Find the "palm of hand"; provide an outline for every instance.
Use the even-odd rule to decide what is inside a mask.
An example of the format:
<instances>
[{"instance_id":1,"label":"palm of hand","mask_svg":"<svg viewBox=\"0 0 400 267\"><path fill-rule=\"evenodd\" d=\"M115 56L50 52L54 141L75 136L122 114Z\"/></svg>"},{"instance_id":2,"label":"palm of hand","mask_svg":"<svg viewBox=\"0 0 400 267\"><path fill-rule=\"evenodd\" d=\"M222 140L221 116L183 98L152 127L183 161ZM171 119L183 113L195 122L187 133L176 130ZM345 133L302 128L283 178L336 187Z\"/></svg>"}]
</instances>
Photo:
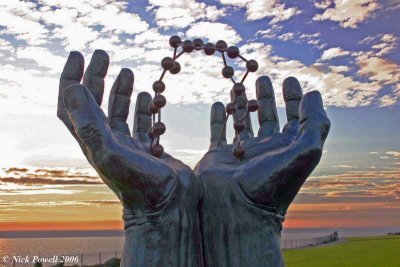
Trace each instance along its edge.
<instances>
[{"instance_id":1,"label":"palm of hand","mask_svg":"<svg viewBox=\"0 0 400 267\"><path fill-rule=\"evenodd\" d=\"M260 107L258 114L260 125L258 137L253 138L253 134L249 115L245 116L246 129L240 135L241 143L245 150L245 156L239 160L233 156L232 151L237 144L226 144L225 130L223 124L226 115L222 103L215 103L212 108L211 115L211 144L210 149L196 166L195 172L202 180L206 188L215 182L219 184L214 178L208 179L216 175L222 179L227 179L227 184L235 180L239 187L253 204L264 207L269 210L285 215L287 209L307 177L319 162L324 141L329 131L330 123L323 109L319 93L313 92L306 95L302 104L303 93L298 82L295 78L289 78L285 80L283 90L286 106L288 121L281 134L279 130L279 126L272 84L268 77L264 76L258 79L256 83L257 97ZM245 112L246 96L239 96L237 112L233 115L235 120L242 117ZM237 132L234 142L238 140ZM218 133L223 130L222 136ZM232 99L236 96L232 95Z\"/></svg>"}]
</instances>

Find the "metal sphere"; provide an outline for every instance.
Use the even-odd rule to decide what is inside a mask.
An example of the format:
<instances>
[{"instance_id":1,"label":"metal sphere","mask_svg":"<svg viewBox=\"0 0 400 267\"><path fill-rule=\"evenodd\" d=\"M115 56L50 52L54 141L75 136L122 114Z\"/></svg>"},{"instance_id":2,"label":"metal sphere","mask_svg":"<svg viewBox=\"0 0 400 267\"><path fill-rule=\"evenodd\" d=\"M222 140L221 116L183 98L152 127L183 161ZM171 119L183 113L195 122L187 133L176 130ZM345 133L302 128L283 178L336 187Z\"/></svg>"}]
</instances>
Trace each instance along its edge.
<instances>
[{"instance_id":1,"label":"metal sphere","mask_svg":"<svg viewBox=\"0 0 400 267\"><path fill-rule=\"evenodd\" d=\"M233 89L235 93L236 96L239 96L245 92L245 86L241 83L235 83L233 87Z\"/></svg>"},{"instance_id":2,"label":"metal sphere","mask_svg":"<svg viewBox=\"0 0 400 267\"><path fill-rule=\"evenodd\" d=\"M164 152L164 149L162 145L158 144L153 144L151 147L151 151L152 155L156 157L160 157Z\"/></svg>"},{"instance_id":3,"label":"metal sphere","mask_svg":"<svg viewBox=\"0 0 400 267\"><path fill-rule=\"evenodd\" d=\"M253 72L257 71L258 67L258 65L257 61L253 60L249 60L246 62L246 66L247 70L251 71L249 72Z\"/></svg>"},{"instance_id":4,"label":"metal sphere","mask_svg":"<svg viewBox=\"0 0 400 267\"><path fill-rule=\"evenodd\" d=\"M250 112L254 112L258 110L259 106L257 101L255 100L249 100L247 104L247 110Z\"/></svg>"},{"instance_id":5,"label":"metal sphere","mask_svg":"<svg viewBox=\"0 0 400 267\"><path fill-rule=\"evenodd\" d=\"M153 89L156 93L160 93L164 92L165 88L165 85L163 81L159 80L158 80L154 82L152 87Z\"/></svg>"},{"instance_id":6,"label":"metal sphere","mask_svg":"<svg viewBox=\"0 0 400 267\"><path fill-rule=\"evenodd\" d=\"M223 77L228 78L232 78L234 74L234 69L230 66L225 66L222 71L222 73Z\"/></svg>"},{"instance_id":7,"label":"metal sphere","mask_svg":"<svg viewBox=\"0 0 400 267\"><path fill-rule=\"evenodd\" d=\"M154 140L155 136L152 126L150 129L149 127L148 134L149 138L152 140Z\"/></svg>"},{"instance_id":8,"label":"metal sphere","mask_svg":"<svg viewBox=\"0 0 400 267\"><path fill-rule=\"evenodd\" d=\"M159 109L163 108L166 104L166 99L163 95L159 94L157 95L153 98L153 100L154 106L158 108Z\"/></svg>"},{"instance_id":9,"label":"metal sphere","mask_svg":"<svg viewBox=\"0 0 400 267\"><path fill-rule=\"evenodd\" d=\"M217 42L215 46L216 46L217 51L222 52L226 51L227 47L227 43L225 42L226 41L221 40L217 41Z\"/></svg>"},{"instance_id":10,"label":"metal sphere","mask_svg":"<svg viewBox=\"0 0 400 267\"><path fill-rule=\"evenodd\" d=\"M163 68L163 69L168 70L172 69L174 66L174 60L170 57L166 57L162 59L161 64Z\"/></svg>"},{"instance_id":11,"label":"metal sphere","mask_svg":"<svg viewBox=\"0 0 400 267\"><path fill-rule=\"evenodd\" d=\"M235 157L239 159L243 157L245 155L245 151L243 147L239 146L236 146L234 147L232 152Z\"/></svg>"},{"instance_id":12,"label":"metal sphere","mask_svg":"<svg viewBox=\"0 0 400 267\"><path fill-rule=\"evenodd\" d=\"M226 106L226 112L231 115L232 115L236 112L237 108L235 104L233 103L228 103Z\"/></svg>"},{"instance_id":13,"label":"metal sphere","mask_svg":"<svg viewBox=\"0 0 400 267\"><path fill-rule=\"evenodd\" d=\"M193 42L195 50L197 50L197 51L202 49L204 44L202 40L197 38L198 39L194 39Z\"/></svg>"},{"instance_id":14,"label":"metal sphere","mask_svg":"<svg viewBox=\"0 0 400 267\"><path fill-rule=\"evenodd\" d=\"M181 43L181 39L180 37L175 35L176 36L172 36L169 40L169 43L171 47L175 48L179 47L179 46Z\"/></svg>"},{"instance_id":15,"label":"metal sphere","mask_svg":"<svg viewBox=\"0 0 400 267\"><path fill-rule=\"evenodd\" d=\"M234 46L230 46L229 48L228 46L226 53L227 51L227 55L228 57L233 59L239 56L239 51L238 47Z\"/></svg>"},{"instance_id":16,"label":"metal sphere","mask_svg":"<svg viewBox=\"0 0 400 267\"><path fill-rule=\"evenodd\" d=\"M156 136L159 136L165 133L166 129L166 127L164 123L160 122L156 122L153 126L153 131Z\"/></svg>"},{"instance_id":17,"label":"metal sphere","mask_svg":"<svg viewBox=\"0 0 400 267\"><path fill-rule=\"evenodd\" d=\"M216 49L215 45L211 43L207 43L204 47L204 53L207 55L213 55L215 53Z\"/></svg>"},{"instance_id":18,"label":"metal sphere","mask_svg":"<svg viewBox=\"0 0 400 267\"><path fill-rule=\"evenodd\" d=\"M245 124L243 120L236 120L234 123L234 129L237 130L235 131L239 133L242 132L245 128Z\"/></svg>"},{"instance_id":19,"label":"metal sphere","mask_svg":"<svg viewBox=\"0 0 400 267\"><path fill-rule=\"evenodd\" d=\"M174 67L173 68L169 70L171 74L175 74L179 73L181 69L181 65L177 62L175 61Z\"/></svg>"},{"instance_id":20,"label":"metal sphere","mask_svg":"<svg viewBox=\"0 0 400 267\"><path fill-rule=\"evenodd\" d=\"M152 114L156 114L158 113L158 109L154 104L153 102L150 102L148 108L149 112Z\"/></svg>"},{"instance_id":21,"label":"metal sphere","mask_svg":"<svg viewBox=\"0 0 400 267\"><path fill-rule=\"evenodd\" d=\"M194 48L194 43L190 40L186 40L182 43L182 47L183 51L189 53L193 51L195 47Z\"/></svg>"}]
</instances>

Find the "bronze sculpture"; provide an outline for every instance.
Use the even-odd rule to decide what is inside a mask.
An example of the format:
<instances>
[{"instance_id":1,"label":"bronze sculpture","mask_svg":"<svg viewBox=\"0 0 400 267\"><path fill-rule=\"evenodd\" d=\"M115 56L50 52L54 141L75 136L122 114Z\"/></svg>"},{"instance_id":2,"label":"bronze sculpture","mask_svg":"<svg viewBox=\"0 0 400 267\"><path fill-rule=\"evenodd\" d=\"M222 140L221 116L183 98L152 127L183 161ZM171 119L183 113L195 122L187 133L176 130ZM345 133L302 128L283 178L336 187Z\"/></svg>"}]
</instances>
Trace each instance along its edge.
<instances>
[{"instance_id":1,"label":"bronze sculpture","mask_svg":"<svg viewBox=\"0 0 400 267\"><path fill-rule=\"evenodd\" d=\"M315 91L303 95L298 81L294 78L285 79L283 88L288 121L280 134L273 89L269 78L265 76L259 78L256 84L258 115L260 126L258 137L253 137L248 110L255 110L255 103L249 105L245 94L236 95L233 89L231 96L237 106L225 109L223 103L215 103L211 110L211 147L193 171L187 166L166 153L161 153L158 158L152 155L148 131L152 124L152 115L148 108L153 98L147 93L140 93L137 98L133 132L131 137L126 120L129 112L130 98L133 88L133 73L128 69L122 69L111 90L108 118L100 108L109 58L104 51L96 50L85 73L83 56L78 52L71 52L60 79L60 83L57 114L78 142L88 160L105 182L121 201L126 232L125 245L121 266L284 266L280 245L280 234L282 222L289 206L305 180L318 163L322 154L322 148L331 124L324 110L320 94ZM227 144L225 133L226 113L231 109L235 121L244 120L244 129L237 133L233 144ZM239 156L231 154L239 142L247 151Z\"/></svg>"}]
</instances>

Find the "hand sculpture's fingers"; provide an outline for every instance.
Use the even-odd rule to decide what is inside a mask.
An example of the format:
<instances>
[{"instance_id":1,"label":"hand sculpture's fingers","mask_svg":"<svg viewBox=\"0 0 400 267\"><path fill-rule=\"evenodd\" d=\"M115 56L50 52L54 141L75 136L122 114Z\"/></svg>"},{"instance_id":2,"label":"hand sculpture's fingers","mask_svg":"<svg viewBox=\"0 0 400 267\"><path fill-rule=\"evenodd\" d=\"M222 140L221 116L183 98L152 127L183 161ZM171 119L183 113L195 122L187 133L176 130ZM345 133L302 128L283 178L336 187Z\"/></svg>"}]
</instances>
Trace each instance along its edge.
<instances>
[{"instance_id":1,"label":"hand sculpture's fingers","mask_svg":"<svg viewBox=\"0 0 400 267\"><path fill-rule=\"evenodd\" d=\"M262 76L257 79L256 84L256 94L259 106L258 114L258 118L260 126L258 133L258 136L267 137L279 131L279 120L278 118L274 92L271 81L268 76Z\"/></svg>"},{"instance_id":2,"label":"hand sculpture's fingers","mask_svg":"<svg viewBox=\"0 0 400 267\"><path fill-rule=\"evenodd\" d=\"M152 98L150 94L146 92L142 92L137 95L135 110L134 118L133 135L137 140L144 142L149 142L151 141L148 135L148 130L150 129L152 120L152 116L150 112L148 107L152 100Z\"/></svg>"},{"instance_id":3,"label":"hand sculpture's fingers","mask_svg":"<svg viewBox=\"0 0 400 267\"><path fill-rule=\"evenodd\" d=\"M63 93L66 88L74 84L79 84L82 78L84 69L84 59L81 53L74 51L70 53L60 78L59 89L58 101L57 116L60 118L77 141L85 155L87 154L87 150L85 145L81 141L78 137L71 122L66 109L63 98Z\"/></svg>"},{"instance_id":4,"label":"hand sculpture's fingers","mask_svg":"<svg viewBox=\"0 0 400 267\"><path fill-rule=\"evenodd\" d=\"M254 137L251 122L250 114L247 113L247 101L248 103L247 97L245 93L243 93L239 96L236 96L235 92L232 89L230 93L231 99L232 104L236 98L236 102L237 109L233 116L234 120L234 121L241 120L243 117L243 121L245 124L245 128L240 134L240 140L245 140ZM238 139L238 132L237 134L235 130L235 136L234 141L235 143Z\"/></svg>"},{"instance_id":5,"label":"hand sculpture's fingers","mask_svg":"<svg viewBox=\"0 0 400 267\"><path fill-rule=\"evenodd\" d=\"M210 139L210 149L216 146L219 146L226 145L227 141L226 140L226 129L225 124L226 116L225 109L224 105L220 102L217 102L213 104L211 108L210 121L211 136Z\"/></svg>"},{"instance_id":6,"label":"hand sculpture's fingers","mask_svg":"<svg viewBox=\"0 0 400 267\"><path fill-rule=\"evenodd\" d=\"M106 150L106 146L110 145L111 136L111 132L109 128L108 122L104 114L96 102L90 91L84 85L72 85L65 89L63 93L63 99L70 119L72 123L77 136L86 147L90 153L90 159L96 160L92 157L102 156L98 153Z\"/></svg>"},{"instance_id":7,"label":"hand sculpture's fingers","mask_svg":"<svg viewBox=\"0 0 400 267\"><path fill-rule=\"evenodd\" d=\"M130 133L128 125L126 121L129 114L130 100L131 95L133 91L133 87L134 77L133 73L130 69L124 68L120 72L115 81L112 87L109 98L108 118L109 118L111 128L120 131L125 134L130 136Z\"/></svg>"},{"instance_id":8,"label":"hand sculpture's fingers","mask_svg":"<svg viewBox=\"0 0 400 267\"><path fill-rule=\"evenodd\" d=\"M93 54L90 62L85 72L83 79L83 84L90 90L94 97L98 105L100 106L102 102L104 90L104 79L107 73L108 68L109 64L109 56L105 51L101 50L96 50Z\"/></svg>"},{"instance_id":9,"label":"hand sculpture's fingers","mask_svg":"<svg viewBox=\"0 0 400 267\"><path fill-rule=\"evenodd\" d=\"M305 94L300 104L299 110L300 130L299 136L310 133L311 132L318 135L317 141L319 141L322 146L329 132L330 128L330 121L324 109L321 94L317 91L312 91Z\"/></svg>"},{"instance_id":10,"label":"hand sculpture's fingers","mask_svg":"<svg viewBox=\"0 0 400 267\"><path fill-rule=\"evenodd\" d=\"M298 133L299 125L299 107L303 94L302 89L299 82L295 77L289 77L284 80L283 85L283 94L286 106L287 122L283 129L283 132L290 134L296 135Z\"/></svg>"},{"instance_id":11,"label":"hand sculpture's fingers","mask_svg":"<svg viewBox=\"0 0 400 267\"><path fill-rule=\"evenodd\" d=\"M294 147L301 153L293 164L293 173L286 175L280 180L276 195L279 203L279 209L281 214L285 214L289 206L297 194L307 178L316 166L321 158L323 145L326 138L329 132L330 126L330 121L325 112L322 99L320 93L317 91L313 91L305 94L300 104L299 112L300 122L300 132L297 138L297 142L294 143ZM306 143L305 149L301 149L302 144Z\"/></svg>"},{"instance_id":12,"label":"hand sculpture's fingers","mask_svg":"<svg viewBox=\"0 0 400 267\"><path fill-rule=\"evenodd\" d=\"M300 128L298 135L291 145L281 149L264 154L262 157L255 158L250 165L243 164L236 170L235 174L241 186L251 200L257 203L267 204L272 196L279 204L278 210L280 214L284 215L287 209L306 179L318 164L322 154L323 145L330 128L330 122L324 110L321 96L318 92L314 91L309 93L305 94L299 108Z\"/></svg>"},{"instance_id":13,"label":"hand sculpture's fingers","mask_svg":"<svg viewBox=\"0 0 400 267\"><path fill-rule=\"evenodd\" d=\"M62 120L69 130L72 130L73 128L66 111L63 99L63 93L64 89L73 84L79 84L82 78L84 69L84 59L81 53L74 51L70 53L60 78L59 88L58 103L57 116Z\"/></svg>"}]
</instances>

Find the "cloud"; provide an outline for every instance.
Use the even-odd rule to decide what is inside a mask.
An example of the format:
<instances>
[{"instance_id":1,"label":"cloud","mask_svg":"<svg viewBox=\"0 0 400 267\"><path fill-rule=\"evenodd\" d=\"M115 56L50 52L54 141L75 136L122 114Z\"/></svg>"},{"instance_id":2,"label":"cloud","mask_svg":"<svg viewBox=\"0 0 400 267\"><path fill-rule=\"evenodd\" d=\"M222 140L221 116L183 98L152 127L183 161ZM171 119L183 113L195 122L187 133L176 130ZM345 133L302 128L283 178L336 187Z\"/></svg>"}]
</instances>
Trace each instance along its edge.
<instances>
[{"instance_id":1,"label":"cloud","mask_svg":"<svg viewBox=\"0 0 400 267\"><path fill-rule=\"evenodd\" d=\"M287 8L286 5L277 0L268 1L260 0L220 0L221 4L233 6L246 9L246 16L247 20L259 20L267 17L272 19L269 24L275 24L289 19L303 12L296 7Z\"/></svg>"},{"instance_id":2,"label":"cloud","mask_svg":"<svg viewBox=\"0 0 400 267\"><path fill-rule=\"evenodd\" d=\"M28 190L39 190L40 186L44 186L43 189L49 189L48 186L55 185L89 185L104 184L99 177L91 171L87 172L71 168L69 169L53 168L55 169L45 168L34 169L32 168L23 168L11 167L9 168L4 168L0 173L0 184L12 188L15 186L24 186Z\"/></svg>"},{"instance_id":3,"label":"cloud","mask_svg":"<svg viewBox=\"0 0 400 267\"><path fill-rule=\"evenodd\" d=\"M399 97L397 96L383 95L385 96L380 97L379 102L379 106L381 107L385 107L394 105L399 102L398 101Z\"/></svg>"},{"instance_id":4,"label":"cloud","mask_svg":"<svg viewBox=\"0 0 400 267\"><path fill-rule=\"evenodd\" d=\"M251 43L243 46L241 49L249 58L256 58L259 63L259 68L258 72L260 75L268 73L272 81L275 88L280 88L283 81L286 77L293 76L297 77L302 85L305 92L312 90L319 90L322 94L326 105L351 106L359 106L371 104L381 87L376 81L368 82L364 82L358 81L351 76L336 72L331 72L328 67L325 68L318 63L306 65L299 61L271 55L272 51L272 46L266 45L262 43ZM275 93L279 107L284 104L280 90L275 89ZM250 76L248 83L252 85L255 79ZM249 96L254 98L254 94Z\"/></svg>"},{"instance_id":5,"label":"cloud","mask_svg":"<svg viewBox=\"0 0 400 267\"><path fill-rule=\"evenodd\" d=\"M17 50L17 57L20 59L28 59L32 60L40 67L45 67L49 71L55 74L59 72L63 67L66 61L64 57L58 56L50 52L47 48L41 47L32 46L28 46Z\"/></svg>"},{"instance_id":6,"label":"cloud","mask_svg":"<svg viewBox=\"0 0 400 267\"><path fill-rule=\"evenodd\" d=\"M142 32L147 30L148 26L147 22L143 21L138 14L128 12L127 9L128 1L111 2L106 0L99 0L95 2L91 1L78 1L74 0L70 1L39 0L45 6L40 9L40 18L47 24L58 26L66 26L76 24L88 27L101 27L100 32L118 34L123 33L132 34Z\"/></svg>"},{"instance_id":7,"label":"cloud","mask_svg":"<svg viewBox=\"0 0 400 267\"><path fill-rule=\"evenodd\" d=\"M280 39L284 41L292 40L294 37L294 33L292 32L288 32L286 33L279 36L278 35L278 39Z\"/></svg>"},{"instance_id":8,"label":"cloud","mask_svg":"<svg viewBox=\"0 0 400 267\"><path fill-rule=\"evenodd\" d=\"M219 40L223 40L227 42L229 46L237 43L243 39L240 36L232 27L227 24L220 23L216 22L199 22L190 27L186 33L187 36L193 38L205 38L214 43Z\"/></svg>"},{"instance_id":9,"label":"cloud","mask_svg":"<svg viewBox=\"0 0 400 267\"><path fill-rule=\"evenodd\" d=\"M338 174L315 176L309 177L301 189L295 203L298 204L310 204L317 205L321 203L329 203L333 204L337 207L336 203L347 203L351 204L362 203L375 203L396 204L400 198L400 169L396 169L383 171L370 171L366 170L358 171L344 171Z\"/></svg>"},{"instance_id":10,"label":"cloud","mask_svg":"<svg viewBox=\"0 0 400 267\"><path fill-rule=\"evenodd\" d=\"M155 16L155 20L158 26L165 28L186 28L194 23L199 20L203 20L214 21L225 14L225 10L212 5L206 5L205 3L194 0L166 0L160 1L150 0L149 2L150 6L149 9L153 9Z\"/></svg>"},{"instance_id":11,"label":"cloud","mask_svg":"<svg viewBox=\"0 0 400 267\"><path fill-rule=\"evenodd\" d=\"M340 164L342 165L336 165L333 167L344 168L353 168L357 166L355 166L344 164Z\"/></svg>"},{"instance_id":12,"label":"cloud","mask_svg":"<svg viewBox=\"0 0 400 267\"><path fill-rule=\"evenodd\" d=\"M329 60L333 58L349 55L350 53L350 52L343 49L339 47L336 47L328 49L324 51L321 57L321 60L326 61L324 60Z\"/></svg>"},{"instance_id":13,"label":"cloud","mask_svg":"<svg viewBox=\"0 0 400 267\"><path fill-rule=\"evenodd\" d=\"M29 178L31 177L21 178L4 177L0 178L0 183L9 183L27 185L43 185L41 184L50 185L79 185L98 184L102 184L102 182L98 181L85 180L73 179L59 179L37 178Z\"/></svg>"},{"instance_id":14,"label":"cloud","mask_svg":"<svg viewBox=\"0 0 400 267\"><path fill-rule=\"evenodd\" d=\"M0 29L0 34L10 34L14 36L17 40L22 40L27 42L28 44L37 45L46 43L46 39L49 32L47 28L45 27L34 18L29 15L31 10L38 6L34 3L28 2L24 2L8 0L0 1L0 16L2 19L0 25L6 28L1 30Z\"/></svg>"},{"instance_id":15,"label":"cloud","mask_svg":"<svg viewBox=\"0 0 400 267\"><path fill-rule=\"evenodd\" d=\"M355 0L351 1L343 0L336 0L332 1L315 2L315 6L324 10L323 14L316 14L313 18L314 21L318 21L329 20L338 22L341 27L348 28L357 28L358 24L365 21L373 16L377 10L380 6L377 0Z\"/></svg>"},{"instance_id":16,"label":"cloud","mask_svg":"<svg viewBox=\"0 0 400 267\"><path fill-rule=\"evenodd\" d=\"M390 33L382 34L384 33L381 34L373 35L365 37L365 38L360 41L359 40L359 44L369 44L371 45L371 49L373 49L374 54L379 57L383 56L391 52L396 48L398 38L393 34L388 34Z\"/></svg>"},{"instance_id":17,"label":"cloud","mask_svg":"<svg viewBox=\"0 0 400 267\"><path fill-rule=\"evenodd\" d=\"M332 6L333 2L333 0L323 0L319 2L317 1L316 0L314 4L316 8L323 9L327 9L327 8Z\"/></svg>"},{"instance_id":18,"label":"cloud","mask_svg":"<svg viewBox=\"0 0 400 267\"><path fill-rule=\"evenodd\" d=\"M390 155L394 157L400 157L400 151L389 151L385 153L388 155Z\"/></svg>"},{"instance_id":19,"label":"cloud","mask_svg":"<svg viewBox=\"0 0 400 267\"><path fill-rule=\"evenodd\" d=\"M261 36L261 38L263 38L272 39L277 37L276 32L278 30L271 28L264 30L258 30L255 35L257 36Z\"/></svg>"},{"instance_id":20,"label":"cloud","mask_svg":"<svg viewBox=\"0 0 400 267\"><path fill-rule=\"evenodd\" d=\"M133 34L142 32L148 29L148 24L140 18L138 14L126 12L127 2L111 2L104 0L94 1L64 1L40 0L38 4L30 2L3 1L0 5L0 14L4 19L0 25L6 27L3 33L13 34L16 39L25 41L31 45L39 45L47 43L47 40L61 40L67 50L77 50L84 49L87 43L94 40L100 35L112 36L114 34Z\"/></svg>"},{"instance_id":21,"label":"cloud","mask_svg":"<svg viewBox=\"0 0 400 267\"><path fill-rule=\"evenodd\" d=\"M280 28L269 28L271 29L264 30L260 30L256 32L256 36L260 36L263 39L278 39L284 41L290 41L294 43L306 43L320 49L324 48L327 44L321 42L320 38L321 34L320 32L312 33L303 33L299 31L295 32L287 32L280 35L278 35L278 32L282 29Z\"/></svg>"},{"instance_id":22,"label":"cloud","mask_svg":"<svg viewBox=\"0 0 400 267\"><path fill-rule=\"evenodd\" d=\"M18 201L0 203L0 207L5 208L11 208L15 209L21 207L45 207L49 208L58 207L62 207L66 208L71 207L85 207L89 206L102 207L111 207L115 206L120 207L121 204L119 200L93 200L71 201L65 201L59 200L61 201L49 201L33 202L35 203L29 202L22 202Z\"/></svg>"},{"instance_id":23,"label":"cloud","mask_svg":"<svg viewBox=\"0 0 400 267\"><path fill-rule=\"evenodd\" d=\"M333 72L338 73L342 73L350 71L350 68L351 67L342 65L338 66L332 66L334 65L330 66L330 68Z\"/></svg>"},{"instance_id":24,"label":"cloud","mask_svg":"<svg viewBox=\"0 0 400 267\"><path fill-rule=\"evenodd\" d=\"M360 68L358 72L360 76L368 77L370 80L375 81L382 85L396 84L400 79L400 75L399 71L400 66L396 63L386 59L380 58L375 56L371 53L358 53L356 57L356 62Z\"/></svg>"}]
</instances>

